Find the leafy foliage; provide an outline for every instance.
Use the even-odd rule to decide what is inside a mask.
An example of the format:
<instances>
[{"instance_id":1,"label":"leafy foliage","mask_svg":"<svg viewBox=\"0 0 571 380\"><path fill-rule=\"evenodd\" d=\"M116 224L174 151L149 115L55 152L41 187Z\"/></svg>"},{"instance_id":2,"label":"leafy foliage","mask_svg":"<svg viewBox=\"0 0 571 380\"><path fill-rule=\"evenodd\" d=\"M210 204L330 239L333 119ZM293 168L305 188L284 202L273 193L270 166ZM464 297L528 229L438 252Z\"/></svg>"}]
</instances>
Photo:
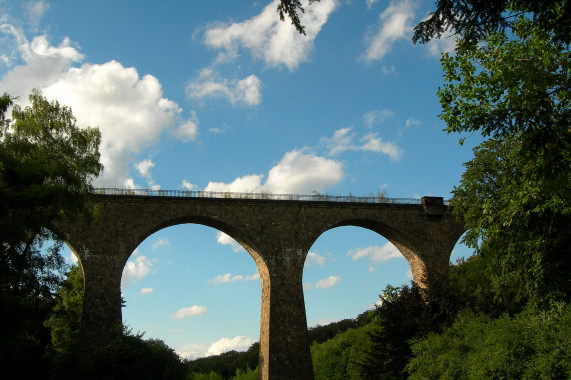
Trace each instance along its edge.
<instances>
[{"instance_id":1,"label":"leafy foliage","mask_svg":"<svg viewBox=\"0 0 571 380\"><path fill-rule=\"evenodd\" d=\"M305 28L301 23L298 12L304 13L305 11L300 0L280 0L277 10L281 21L285 21L286 14L290 19L292 24L300 34L306 35ZM308 5L316 1L321 1L319 0L308 0Z\"/></svg>"},{"instance_id":2,"label":"leafy foliage","mask_svg":"<svg viewBox=\"0 0 571 380\"><path fill-rule=\"evenodd\" d=\"M568 44L553 42L548 33L534 26L533 22L523 16L514 23L514 37L499 33L487 37L484 45L459 45L454 55L444 54L441 60L444 72L445 85L438 92L443 109L441 117L446 123L448 132L466 132L479 131L484 136L500 137L518 135L532 148L545 148L545 144L556 141L556 137L562 137L569 141L569 123L571 112L569 107L571 84L571 57ZM558 149L556 144L552 149Z\"/></svg>"},{"instance_id":3,"label":"leafy foliage","mask_svg":"<svg viewBox=\"0 0 571 380\"><path fill-rule=\"evenodd\" d=\"M472 44L482 40L491 34L513 28L513 19L520 15L528 15L536 25L553 34L554 40L566 43L570 43L571 33L571 4L564 0L555 1L543 0L437 0L436 9L427 20L421 22L416 26L413 38L414 42L426 43L432 39L442 37L445 32L452 32L464 41Z\"/></svg>"},{"instance_id":4,"label":"leafy foliage","mask_svg":"<svg viewBox=\"0 0 571 380\"><path fill-rule=\"evenodd\" d=\"M571 334L571 305L555 304L547 311L538 313L529 309L513 318L506 314L494 320L466 309L461 313L455 323L441 334L434 334L423 340L413 342L414 357L407 367L411 379L454 378L472 379L493 378L519 378L526 379L549 378L568 378L571 374L571 342L568 338Z\"/></svg>"},{"instance_id":5,"label":"leafy foliage","mask_svg":"<svg viewBox=\"0 0 571 380\"><path fill-rule=\"evenodd\" d=\"M571 55L568 43L557 42L550 30L542 29L542 24L528 17L518 17L511 24L513 35L495 33L486 37L482 45L458 45L455 56L445 54L442 59L446 83L438 92L443 109L441 116L446 123L448 132L480 132L484 137L493 136L474 150L474 159L466 164L466 171L451 200L455 212L468 229L463 241L477 250L487 263L486 273L491 283L495 299L509 310L529 302L539 306L549 305L550 300L570 300L571 286L567 278L571 266L568 255L571 244L571 124L571 107L569 95L571 88ZM562 10L564 5L556 2L553 9Z\"/></svg>"},{"instance_id":6,"label":"leafy foliage","mask_svg":"<svg viewBox=\"0 0 571 380\"><path fill-rule=\"evenodd\" d=\"M30 96L30 106L23 108L14 104L10 120L6 115L15 100L5 93L0 99L0 202L0 303L2 311L0 318L1 326L11 326L0 331L0 366L4 369L3 374L9 377L15 374L26 377L37 377L46 371L47 362L44 353L44 347L51 341L49 332L43 325L43 321L48 317L53 302L52 295L62 280L65 267L63 259L59 253L62 242L52 230L52 221L67 218L80 213L91 189L91 179L99 174L102 169L98 151L100 135L96 129L79 129L70 109L55 102L50 102L35 90Z\"/></svg>"},{"instance_id":7,"label":"leafy foliage","mask_svg":"<svg viewBox=\"0 0 571 380\"><path fill-rule=\"evenodd\" d=\"M55 302L50 318L43 324L51 330L52 344L56 350L67 350L75 346L76 341L79 331L79 327L83 302L83 275L79 266L73 266L69 272L67 279L62 284L55 296Z\"/></svg>"},{"instance_id":8,"label":"leafy foliage","mask_svg":"<svg viewBox=\"0 0 571 380\"><path fill-rule=\"evenodd\" d=\"M370 323L363 326L355 328L351 328L322 343L314 343L311 347L314 375L316 380L352 379L358 380L363 378L362 369L359 364L364 356L368 351L370 347L370 342L368 338L368 334L375 327Z\"/></svg>"},{"instance_id":9,"label":"leafy foliage","mask_svg":"<svg viewBox=\"0 0 571 380\"><path fill-rule=\"evenodd\" d=\"M370 379L398 379L403 377L406 364L412 356L412 352L408 342L414 338L421 337L438 330L439 326L450 318L448 297L441 297L441 292L436 290L429 295L413 283L411 286L394 287L388 284L380 298L382 303L375 309L375 318L373 322L374 329L368 334L371 342L370 348L362 358L360 362L363 378Z\"/></svg>"}]
</instances>

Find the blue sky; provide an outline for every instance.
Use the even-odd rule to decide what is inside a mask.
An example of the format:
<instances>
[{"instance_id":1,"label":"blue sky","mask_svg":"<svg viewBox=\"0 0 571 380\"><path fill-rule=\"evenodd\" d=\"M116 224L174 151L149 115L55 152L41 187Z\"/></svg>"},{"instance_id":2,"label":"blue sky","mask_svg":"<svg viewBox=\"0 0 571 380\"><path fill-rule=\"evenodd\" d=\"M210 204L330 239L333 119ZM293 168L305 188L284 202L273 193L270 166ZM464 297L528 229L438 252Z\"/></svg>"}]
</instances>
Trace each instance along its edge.
<instances>
[{"instance_id":1,"label":"blue sky","mask_svg":"<svg viewBox=\"0 0 571 380\"><path fill-rule=\"evenodd\" d=\"M311 194L315 191L338 195L372 195L384 190L389 197L416 198L426 195L449 197L478 138L470 135L464 146L458 145L459 135L447 135L438 116L440 108L435 91L442 82L439 54L454 48L452 38L421 45L411 44L412 28L435 7L430 0L324 0L307 7L301 18L308 36L299 35L288 22L280 23L274 1L94 1L0 1L0 90L19 97L22 105L33 88L40 89L45 96L70 106L80 126L98 126L102 133L101 151L105 172L93 182L98 187L142 188ZM242 350L258 339L261 289L256 267L251 257L228 236L201 225L183 225L159 231L140 244L125 267L122 290L127 304L122 318L135 331L146 331L145 337L161 338L183 356L193 358L233 349ZM303 273L308 326L354 317L372 306L388 283L397 286L411 281L409 266L396 249L381 236L365 229L345 227L326 232L312 247ZM468 253L458 245L454 257Z\"/></svg>"}]
</instances>

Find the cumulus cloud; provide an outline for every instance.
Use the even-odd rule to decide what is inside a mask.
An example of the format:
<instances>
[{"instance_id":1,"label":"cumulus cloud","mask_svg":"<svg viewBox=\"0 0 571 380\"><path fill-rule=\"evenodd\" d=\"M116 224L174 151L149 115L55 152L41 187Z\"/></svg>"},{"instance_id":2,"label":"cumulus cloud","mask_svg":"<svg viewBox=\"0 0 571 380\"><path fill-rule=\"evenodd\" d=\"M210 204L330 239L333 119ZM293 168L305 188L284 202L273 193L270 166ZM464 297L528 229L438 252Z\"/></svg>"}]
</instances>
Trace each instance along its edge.
<instances>
[{"instance_id":1,"label":"cumulus cloud","mask_svg":"<svg viewBox=\"0 0 571 380\"><path fill-rule=\"evenodd\" d=\"M188 344L176 349L177 354L182 358L188 360L194 360L201 357L204 357L207 350L208 350L208 346L199 344Z\"/></svg>"},{"instance_id":2,"label":"cumulus cloud","mask_svg":"<svg viewBox=\"0 0 571 380\"><path fill-rule=\"evenodd\" d=\"M217 242L222 245L227 245L231 246L232 250L235 252L243 251L244 249L241 245L228 235L224 233L219 231L218 233L217 231Z\"/></svg>"},{"instance_id":3,"label":"cumulus cloud","mask_svg":"<svg viewBox=\"0 0 571 380\"><path fill-rule=\"evenodd\" d=\"M182 308L172 315L173 320L174 319L183 319L192 316L196 316L205 314L207 311L207 307L203 306L196 305L192 305L194 306Z\"/></svg>"},{"instance_id":4,"label":"cumulus cloud","mask_svg":"<svg viewBox=\"0 0 571 380\"><path fill-rule=\"evenodd\" d=\"M421 121L413 117L407 118L405 126L408 128L408 127L417 126L421 125L422 123Z\"/></svg>"},{"instance_id":5,"label":"cumulus cloud","mask_svg":"<svg viewBox=\"0 0 571 380\"><path fill-rule=\"evenodd\" d=\"M151 175L150 170L156 165L149 159L140 162L135 165L137 169L141 176L142 176L149 179L151 178Z\"/></svg>"},{"instance_id":6,"label":"cumulus cloud","mask_svg":"<svg viewBox=\"0 0 571 380\"><path fill-rule=\"evenodd\" d=\"M325 257L313 252L309 252L306 259L305 264L307 266L313 265L315 264L321 266L325 265Z\"/></svg>"},{"instance_id":7,"label":"cumulus cloud","mask_svg":"<svg viewBox=\"0 0 571 380\"><path fill-rule=\"evenodd\" d=\"M364 55L365 61L380 60L389 52L393 44L400 39L407 39L412 31L413 27L411 23L416 5L412 0L393 1L393 0L385 10L379 15L380 26L378 31L374 36L370 37L369 45Z\"/></svg>"},{"instance_id":8,"label":"cumulus cloud","mask_svg":"<svg viewBox=\"0 0 571 380\"><path fill-rule=\"evenodd\" d=\"M363 248L358 248L350 250L346 255L352 257L353 261L363 258L367 258L370 262L377 263L387 261L394 258L402 259L404 258L398 249L391 243L387 242L384 246L371 246Z\"/></svg>"},{"instance_id":9,"label":"cumulus cloud","mask_svg":"<svg viewBox=\"0 0 571 380\"><path fill-rule=\"evenodd\" d=\"M209 182L204 191L231 192L268 192L278 194L295 194L310 193L314 191L321 192L329 187L338 183L345 176L340 162L311 154L307 154L295 150L289 152L269 171L266 182L262 184L264 175L260 174L242 176L229 183Z\"/></svg>"},{"instance_id":10,"label":"cumulus cloud","mask_svg":"<svg viewBox=\"0 0 571 380\"><path fill-rule=\"evenodd\" d=\"M402 149L392 142L384 142L378 137L376 133L370 133L364 136L359 139L359 144L354 144L355 134L351 133L352 128L348 127L335 131L333 136L329 138L325 137L321 138L320 143L326 147L329 155L337 155L349 150L352 151L367 151L380 153L388 155L392 161L397 161L403 154Z\"/></svg>"},{"instance_id":11,"label":"cumulus cloud","mask_svg":"<svg viewBox=\"0 0 571 380\"><path fill-rule=\"evenodd\" d=\"M195 111L191 111L191 116L188 121L187 121L175 129L172 133L175 138L179 140L184 142L188 142L196 140L198 133L198 129L199 121Z\"/></svg>"},{"instance_id":12,"label":"cumulus cloud","mask_svg":"<svg viewBox=\"0 0 571 380\"><path fill-rule=\"evenodd\" d=\"M384 109L382 110L374 110L366 113L363 117L363 121L368 128L372 128L374 125L382 123L385 120L393 116L394 112L388 109Z\"/></svg>"},{"instance_id":13,"label":"cumulus cloud","mask_svg":"<svg viewBox=\"0 0 571 380\"><path fill-rule=\"evenodd\" d=\"M230 283L238 281L252 281L257 280L259 279L259 275L258 273L251 275L247 276L239 275L233 275L230 273L225 273L227 274L217 276L213 279L208 282L215 284Z\"/></svg>"},{"instance_id":14,"label":"cumulus cloud","mask_svg":"<svg viewBox=\"0 0 571 380\"><path fill-rule=\"evenodd\" d=\"M129 260L126 264L123 270L122 279L122 287L125 287L132 283L140 280L151 272L152 263L147 257L143 256L138 256L133 260Z\"/></svg>"},{"instance_id":15,"label":"cumulus cloud","mask_svg":"<svg viewBox=\"0 0 571 380\"><path fill-rule=\"evenodd\" d=\"M440 38L434 39L427 43L428 50L430 55L440 58L442 53L453 53L456 47L456 38L453 32L445 32Z\"/></svg>"},{"instance_id":16,"label":"cumulus cloud","mask_svg":"<svg viewBox=\"0 0 571 380\"><path fill-rule=\"evenodd\" d=\"M142 288L139 293L141 295L149 294L154 292L155 291L151 288Z\"/></svg>"},{"instance_id":17,"label":"cumulus cloud","mask_svg":"<svg viewBox=\"0 0 571 380\"><path fill-rule=\"evenodd\" d=\"M316 288L325 289L329 288L335 285L341 281L341 277L331 275L328 278L317 281L315 285Z\"/></svg>"},{"instance_id":18,"label":"cumulus cloud","mask_svg":"<svg viewBox=\"0 0 571 380\"><path fill-rule=\"evenodd\" d=\"M300 62L308 60L315 39L331 13L336 9L338 4L338 0L323 0L314 3L310 6L304 1L305 13L300 14L301 23L306 29L306 36L300 35L289 21L281 22L276 15L276 9L279 2L275 0L265 7L260 14L248 20L239 23L223 24L211 24L204 36L204 43L211 47L224 50L219 54L218 61L226 61L233 60L238 54L239 48L246 48L255 58L263 60L269 66L273 67L283 65L292 70L296 68Z\"/></svg>"},{"instance_id":19,"label":"cumulus cloud","mask_svg":"<svg viewBox=\"0 0 571 380\"><path fill-rule=\"evenodd\" d=\"M234 350L239 352L248 350L249 347L256 342L252 339L244 336L238 336L232 339L228 338L222 338L216 342L211 345L206 352L205 356L219 355L226 352Z\"/></svg>"},{"instance_id":20,"label":"cumulus cloud","mask_svg":"<svg viewBox=\"0 0 571 380\"><path fill-rule=\"evenodd\" d=\"M29 19L32 25L37 26L40 20L48 9L50 5L44 1L31 1L25 4L25 9L27 18Z\"/></svg>"},{"instance_id":21,"label":"cumulus cloud","mask_svg":"<svg viewBox=\"0 0 571 380\"><path fill-rule=\"evenodd\" d=\"M155 240L151 246L151 249L155 250L161 247L166 247L170 245L170 241L166 238L160 238L156 240Z\"/></svg>"},{"instance_id":22,"label":"cumulus cloud","mask_svg":"<svg viewBox=\"0 0 571 380\"><path fill-rule=\"evenodd\" d=\"M197 186L191 183L186 180L183 180L181 186L183 188L187 190L194 190L198 188Z\"/></svg>"},{"instance_id":23,"label":"cumulus cloud","mask_svg":"<svg viewBox=\"0 0 571 380\"><path fill-rule=\"evenodd\" d=\"M254 106L260 104L262 98L260 89L261 87L261 80L255 75L251 75L243 79L234 79L232 80L220 77L214 70L210 68L202 69L197 79L193 80L187 87L186 90L188 96L195 99L210 98L224 98L234 105Z\"/></svg>"},{"instance_id":24,"label":"cumulus cloud","mask_svg":"<svg viewBox=\"0 0 571 380\"><path fill-rule=\"evenodd\" d=\"M85 58L79 51L79 47L66 38L57 46L51 45L46 36L35 36L30 43L22 33L13 26L5 24L0 27L0 31L10 36L14 47L11 53L20 64L10 68L0 81L0 86L16 96L21 96L24 100L33 88L40 89L48 99L57 99L61 104L70 105L80 127L98 126L102 135L100 150L104 171L101 177L95 180L95 186L120 187L137 187L129 174L129 168L135 155L145 148L158 142L163 132L172 129L175 124L179 123L181 108L174 102L162 96L162 87L159 81L151 75L140 77L136 69L124 67L121 63L114 61L98 64L85 63L79 67L73 67ZM186 142L193 133L193 127L187 123L183 121L177 137Z\"/></svg>"},{"instance_id":25,"label":"cumulus cloud","mask_svg":"<svg viewBox=\"0 0 571 380\"><path fill-rule=\"evenodd\" d=\"M280 194L310 193L314 191L321 192L341 181L344 176L342 165L340 162L311 154L305 154L299 151L294 150L285 154L278 164L273 167L269 172L267 180L262 190L274 193Z\"/></svg>"}]
</instances>

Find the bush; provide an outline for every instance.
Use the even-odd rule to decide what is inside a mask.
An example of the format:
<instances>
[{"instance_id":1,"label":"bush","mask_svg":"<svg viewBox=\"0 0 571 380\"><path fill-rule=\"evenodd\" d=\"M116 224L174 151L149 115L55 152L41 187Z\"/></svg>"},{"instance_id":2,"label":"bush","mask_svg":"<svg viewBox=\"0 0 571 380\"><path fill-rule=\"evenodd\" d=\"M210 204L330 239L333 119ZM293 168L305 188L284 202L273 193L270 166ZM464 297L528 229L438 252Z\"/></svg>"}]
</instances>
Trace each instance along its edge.
<instances>
[{"instance_id":1,"label":"bush","mask_svg":"<svg viewBox=\"0 0 571 380\"><path fill-rule=\"evenodd\" d=\"M547 312L539 312L528 309L512 318L506 313L495 320L467 309L460 313L455 323L440 334L433 334L424 339L415 341L412 345L414 357L406 367L412 379L455 378L477 379L486 378L515 378L534 379L541 378L550 379L571 377L571 305L554 304Z\"/></svg>"},{"instance_id":2,"label":"bush","mask_svg":"<svg viewBox=\"0 0 571 380\"><path fill-rule=\"evenodd\" d=\"M363 357L370 348L370 342L368 338L368 334L372 329L374 325L370 324L363 327L348 330L323 343L311 345L311 350L315 380L353 379L357 380L362 379L361 368L359 364Z\"/></svg>"}]
</instances>

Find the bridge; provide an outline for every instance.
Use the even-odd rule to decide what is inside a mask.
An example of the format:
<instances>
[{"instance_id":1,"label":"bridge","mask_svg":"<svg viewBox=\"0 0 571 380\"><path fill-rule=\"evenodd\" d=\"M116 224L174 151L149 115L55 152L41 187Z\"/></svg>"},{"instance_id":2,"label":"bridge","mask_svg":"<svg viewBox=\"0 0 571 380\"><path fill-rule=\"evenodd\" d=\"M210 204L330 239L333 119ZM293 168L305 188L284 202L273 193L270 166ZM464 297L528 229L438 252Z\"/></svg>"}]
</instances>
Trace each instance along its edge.
<instances>
[{"instance_id":1,"label":"bridge","mask_svg":"<svg viewBox=\"0 0 571 380\"><path fill-rule=\"evenodd\" d=\"M412 270L413 281L425 288L433 281L446 274L452 250L464 230L451 213L441 197L424 197L420 200L386 198L382 196L360 197L346 196L342 197L318 194L304 196L242 193L214 193L187 191L172 191L97 189L92 201L97 207L97 218L82 218L56 226L78 258L84 275L84 299L80 327L80 339L86 344L98 345L107 342L113 329L121 320L121 278L124 266L136 247L153 233L170 226L187 223L201 224L223 231L241 244L255 262L260 276L262 292L260 332L259 379L314 379L308 339L302 280L304 263L309 250L322 233L340 226L358 226L377 232L395 245L407 260Z\"/></svg>"}]
</instances>

